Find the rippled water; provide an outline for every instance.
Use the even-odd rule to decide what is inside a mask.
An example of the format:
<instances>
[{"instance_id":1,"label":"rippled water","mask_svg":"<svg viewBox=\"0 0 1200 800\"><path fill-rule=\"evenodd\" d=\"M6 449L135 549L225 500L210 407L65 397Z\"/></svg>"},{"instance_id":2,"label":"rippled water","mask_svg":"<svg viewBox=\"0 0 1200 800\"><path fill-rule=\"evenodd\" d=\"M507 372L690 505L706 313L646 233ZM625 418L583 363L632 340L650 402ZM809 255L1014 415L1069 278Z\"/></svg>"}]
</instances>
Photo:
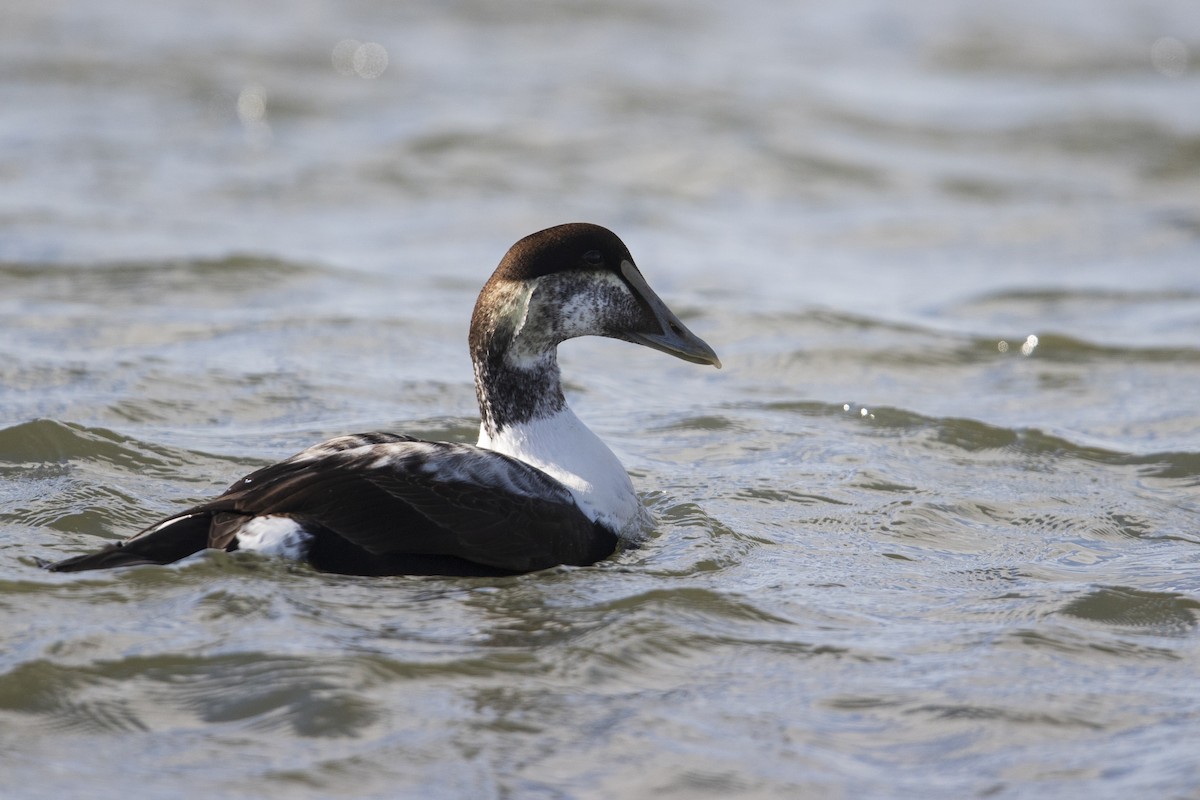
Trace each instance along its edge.
<instances>
[{"instance_id":1,"label":"rippled water","mask_svg":"<svg viewBox=\"0 0 1200 800\"><path fill-rule=\"evenodd\" d=\"M472 3L87 3L67 1L0 9L0 606L0 794L6 797L620 797L1185 797L1200 791L1200 268L1200 21L1191 0L1061 0L996 7L961 3ZM660 523L651 543L599 565L503 579L347 578L245 554L213 554L171 567L58 576L34 566L120 537L326 435L380 428L469 442L477 426L464 331L477 289L512 240L573 218L610 225L626 239L652 285L723 357L721 373L606 340L570 342L561 354L572 405L622 458Z\"/></svg>"}]
</instances>

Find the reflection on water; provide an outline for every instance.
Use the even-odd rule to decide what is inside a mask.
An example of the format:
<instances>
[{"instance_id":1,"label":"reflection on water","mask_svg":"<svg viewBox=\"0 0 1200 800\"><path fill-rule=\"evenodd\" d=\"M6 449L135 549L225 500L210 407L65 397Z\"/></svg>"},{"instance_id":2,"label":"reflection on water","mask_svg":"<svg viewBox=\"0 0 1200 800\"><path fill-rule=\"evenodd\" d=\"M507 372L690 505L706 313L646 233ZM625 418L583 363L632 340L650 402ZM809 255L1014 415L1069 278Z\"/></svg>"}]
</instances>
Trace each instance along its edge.
<instances>
[{"instance_id":1,"label":"reflection on water","mask_svg":"<svg viewBox=\"0 0 1200 800\"><path fill-rule=\"evenodd\" d=\"M224 797L419 796L423 797L1186 796L1200 783L1195 757L1200 423L1193 399L1200 391L1200 104L1195 102L1200 21L1191 0L1061 0L1000 6L856 0L848 4L590 3L122 4L63 3L6 8L0 86L0 157L0 602L6 609L0 664L0 795L77 796L83 779L96 797L214 792ZM464 332L478 286L517 236L575 218L617 228L656 287L728 362L711 376L615 341L570 341L560 354L572 404L625 462L660 528L650 541L598 566L503 579L347 579L248 554L209 554L176 566L81 576L43 574L33 566L126 534L324 436L375 428L468 442L478 429Z\"/></svg>"}]
</instances>

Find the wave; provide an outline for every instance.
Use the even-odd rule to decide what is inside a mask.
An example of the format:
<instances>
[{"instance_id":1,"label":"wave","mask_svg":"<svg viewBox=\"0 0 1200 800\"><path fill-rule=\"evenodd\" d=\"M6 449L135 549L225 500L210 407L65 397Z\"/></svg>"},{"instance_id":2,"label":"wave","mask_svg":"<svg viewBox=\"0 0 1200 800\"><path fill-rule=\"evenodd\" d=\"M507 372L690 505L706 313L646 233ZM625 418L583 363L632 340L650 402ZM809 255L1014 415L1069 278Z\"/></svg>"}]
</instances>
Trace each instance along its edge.
<instances>
[{"instance_id":1,"label":"wave","mask_svg":"<svg viewBox=\"0 0 1200 800\"><path fill-rule=\"evenodd\" d=\"M1175 592L1149 591L1130 587L1106 586L1089 591L1068 603L1059 613L1075 618L1142 633L1170 636L1189 635L1197 625L1200 602L1194 598Z\"/></svg>"},{"instance_id":2,"label":"wave","mask_svg":"<svg viewBox=\"0 0 1200 800\"><path fill-rule=\"evenodd\" d=\"M104 428L87 426L51 419L37 419L0 430L0 464L41 464L80 461L94 461L103 462L126 470L168 475L195 455L188 452L140 441Z\"/></svg>"},{"instance_id":3,"label":"wave","mask_svg":"<svg viewBox=\"0 0 1200 800\"><path fill-rule=\"evenodd\" d=\"M105 429L52 419L39 419L0 429L0 479L0 522L55 530L106 536L133 533L164 510L147 506L146 497L160 495L179 497L182 484L190 484L197 490L195 499L220 489L224 482L212 483L215 475L231 480L252 466L252 462L146 442ZM139 490L130 490L130 478L135 478Z\"/></svg>"},{"instance_id":4,"label":"wave","mask_svg":"<svg viewBox=\"0 0 1200 800\"><path fill-rule=\"evenodd\" d=\"M199 722L211 724L235 723L257 730L283 729L304 737L354 736L376 719L376 713L356 686L379 682L379 668L358 658L301 658L259 653L240 653L203 657L167 653L149 656L134 656L75 667L43 660L25 662L0 676L0 709L37 718L41 725L55 730L82 733L141 731Z\"/></svg>"},{"instance_id":5,"label":"wave","mask_svg":"<svg viewBox=\"0 0 1200 800\"><path fill-rule=\"evenodd\" d=\"M1012 303L1024 311L1019 317L1030 316L1026 308L1033 297L1049 302L1066 295L1086 306L1100 298L1133 297L1169 298L1172 302L1192 304L1200 294L1181 292L1125 292L1093 290L1030 290L999 291L949 308L950 320L898 320L825 308L815 308L797 312L753 313L729 320L730 329L739 332L729 339L758 334L778 340L781 329L793 334L787 340L804 339L806 346L793 352L796 358L808 360L822 353L860 361L895 366L970 364L1022 355L1022 344L1030 334L1036 335L1036 346L1031 355L1038 361L1056 363L1131 362L1136 364L1157 363L1200 364L1200 347L1189 344L1165 345L1100 342L1046 328L986 332L965 328L961 318L1001 315L1002 309L981 307L988 303Z\"/></svg>"},{"instance_id":6,"label":"wave","mask_svg":"<svg viewBox=\"0 0 1200 800\"><path fill-rule=\"evenodd\" d=\"M97 291L114 290L139 294L200 286L222 291L274 285L284 278L310 275L322 271L320 266L265 255L237 253L217 258L129 260L91 263L67 262L15 261L0 262L0 278L10 290L21 292L22 284L27 283L36 287L40 296L45 296L48 288L57 288L57 294L71 297L88 296Z\"/></svg>"},{"instance_id":7,"label":"wave","mask_svg":"<svg viewBox=\"0 0 1200 800\"><path fill-rule=\"evenodd\" d=\"M869 410L848 404L839 405L815 401L785 401L757 404L763 410L801 413L806 416L851 418L885 432L894 433L928 432L938 444L969 452L1000 450L1030 456L1065 458L1111 466L1137 466L1144 476L1169 479L1188 479L1200 477L1200 452L1184 450L1168 450L1143 453L1133 453L1110 447L1078 443L1062 435L1047 432L1035 427L1004 427L969 418L927 416L907 410L884 406L871 406Z\"/></svg>"}]
</instances>

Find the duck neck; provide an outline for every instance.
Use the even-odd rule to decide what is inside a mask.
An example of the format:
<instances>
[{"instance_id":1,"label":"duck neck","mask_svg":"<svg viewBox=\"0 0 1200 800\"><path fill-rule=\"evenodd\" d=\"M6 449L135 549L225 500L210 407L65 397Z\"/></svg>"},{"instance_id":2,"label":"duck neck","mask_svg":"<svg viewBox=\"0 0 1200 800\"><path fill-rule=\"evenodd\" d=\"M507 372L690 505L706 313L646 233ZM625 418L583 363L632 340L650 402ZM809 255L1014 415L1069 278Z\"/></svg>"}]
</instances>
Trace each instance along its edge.
<instances>
[{"instance_id":1,"label":"duck neck","mask_svg":"<svg viewBox=\"0 0 1200 800\"><path fill-rule=\"evenodd\" d=\"M591 520L603 525L618 536L631 538L640 535L645 515L628 475L615 455L566 405L559 382L558 368L552 357L540 369L502 370L491 372L477 369L483 379L478 380L481 412L481 425L478 446L519 460L549 475L569 490L581 511Z\"/></svg>"},{"instance_id":2,"label":"duck neck","mask_svg":"<svg viewBox=\"0 0 1200 800\"><path fill-rule=\"evenodd\" d=\"M481 435L495 440L502 430L557 415L567 408L555 351L542 354L540 358L515 363L506 351L474 354L475 384L481 419Z\"/></svg>"},{"instance_id":3,"label":"duck neck","mask_svg":"<svg viewBox=\"0 0 1200 800\"><path fill-rule=\"evenodd\" d=\"M559 340L553 328L529 321L531 300L537 283L502 281L493 276L481 293L472 317L469 342L482 425L481 433L494 440L503 429L556 415L566 407L556 352Z\"/></svg>"},{"instance_id":4,"label":"duck neck","mask_svg":"<svg viewBox=\"0 0 1200 800\"><path fill-rule=\"evenodd\" d=\"M478 446L512 457L551 475L568 489L585 515L621 536L633 536L642 528L645 514L622 465L608 447L570 411L563 394L554 338L523 329L523 317L516 323L512 316L491 317L478 314L471 332L471 351L481 418Z\"/></svg>"}]
</instances>

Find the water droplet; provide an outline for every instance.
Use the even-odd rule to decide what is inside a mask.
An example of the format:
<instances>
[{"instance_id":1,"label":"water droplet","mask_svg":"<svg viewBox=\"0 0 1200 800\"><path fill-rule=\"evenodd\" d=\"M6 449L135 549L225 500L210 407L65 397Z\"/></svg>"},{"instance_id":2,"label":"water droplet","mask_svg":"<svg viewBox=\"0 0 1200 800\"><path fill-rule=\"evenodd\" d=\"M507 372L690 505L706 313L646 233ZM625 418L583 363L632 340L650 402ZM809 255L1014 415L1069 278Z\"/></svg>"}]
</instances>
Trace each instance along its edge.
<instances>
[{"instance_id":1,"label":"water droplet","mask_svg":"<svg viewBox=\"0 0 1200 800\"><path fill-rule=\"evenodd\" d=\"M247 143L257 148L269 143L272 137L272 131L267 120L267 97L265 88L260 83L249 83L243 87L237 98L236 109L238 117L243 126Z\"/></svg>"},{"instance_id":2,"label":"water droplet","mask_svg":"<svg viewBox=\"0 0 1200 800\"><path fill-rule=\"evenodd\" d=\"M331 58L333 68L340 74L346 76L355 76L354 61L354 54L362 44L358 39L346 38L337 42L332 51Z\"/></svg>"},{"instance_id":3,"label":"water droplet","mask_svg":"<svg viewBox=\"0 0 1200 800\"><path fill-rule=\"evenodd\" d=\"M246 85L241 91L237 99L237 114L243 125L264 120L266 115L266 94L265 89L261 84L252 83Z\"/></svg>"},{"instance_id":4,"label":"water droplet","mask_svg":"<svg viewBox=\"0 0 1200 800\"><path fill-rule=\"evenodd\" d=\"M336 43L331 53L331 63L336 72L345 76L356 76L366 79L377 79L387 69L389 62L388 52L383 45L375 42L365 42L352 38L345 38Z\"/></svg>"},{"instance_id":5,"label":"water droplet","mask_svg":"<svg viewBox=\"0 0 1200 800\"><path fill-rule=\"evenodd\" d=\"M1162 37L1154 41L1150 49L1151 62L1155 70L1168 78L1181 78L1187 69L1189 58L1188 47L1181 40L1171 37Z\"/></svg>"},{"instance_id":6,"label":"water droplet","mask_svg":"<svg viewBox=\"0 0 1200 800\"><path fill-rule=\"evenodd\" d=\"M389 61L387 50L379 43L369 42L361 45L355 50L353 58L353 67L355 74L366 79L374 79L379 77L387 68Z\"/></svg>"}]
</instances>

